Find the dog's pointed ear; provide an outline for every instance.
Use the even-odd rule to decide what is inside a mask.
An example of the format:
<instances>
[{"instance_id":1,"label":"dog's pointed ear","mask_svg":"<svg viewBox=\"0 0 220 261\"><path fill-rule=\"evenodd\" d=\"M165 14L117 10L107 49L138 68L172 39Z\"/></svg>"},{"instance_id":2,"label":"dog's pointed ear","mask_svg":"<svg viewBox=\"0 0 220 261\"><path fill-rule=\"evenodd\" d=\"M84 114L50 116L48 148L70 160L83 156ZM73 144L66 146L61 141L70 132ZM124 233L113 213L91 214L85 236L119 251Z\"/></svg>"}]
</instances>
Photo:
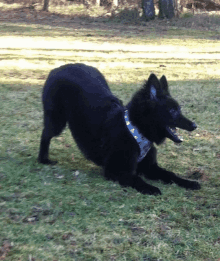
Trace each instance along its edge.
<instances>
[{"instance_id":1,"label":"dog's pointed ear","mask_svg":"<svg viewBox=\"0 0 220 261\"><path fill-rule=\"evenodd\" d=\"M150 99L153 100L157 100L157 97L160 90L161 89L159 80L158 79L154 74L151 74L147 82L147 87L149 94Z\"/></svg>"},{"instance_id":2,"label":"dog's pointed ear","mask_svg":"<svg viewBox=\"0 0 220 261\"><path fill-rule=\"evenodd\" d=\"M166 78L164 75L160 78L160 82L162 89L168 93L169 93L168 87L168 83Z\"/></svg>"}]
</instances>

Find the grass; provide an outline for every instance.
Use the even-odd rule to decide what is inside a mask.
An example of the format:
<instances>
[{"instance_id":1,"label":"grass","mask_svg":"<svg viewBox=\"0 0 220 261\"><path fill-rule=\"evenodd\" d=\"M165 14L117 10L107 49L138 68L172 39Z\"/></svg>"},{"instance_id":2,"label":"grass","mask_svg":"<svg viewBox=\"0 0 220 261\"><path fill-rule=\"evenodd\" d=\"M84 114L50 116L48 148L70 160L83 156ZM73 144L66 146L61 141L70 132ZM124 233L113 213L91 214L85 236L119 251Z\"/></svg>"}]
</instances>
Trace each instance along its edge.
<instances>
[{"instance_id":1,"label":"grass","mask_svg":"<svg viewBox=\"0 0 220 261\"><path fill-rule=\"evenodd\" d=\"M213 31L208 33L191 29L185 31L178 28L168 28L163 35L158 35L157 31L147 27L124 26L123 35L120 26L112 25L111 31L107 25L99 24L88 29L82 25L79 29L31 24L15 24L6 23L0 26L1 37L0 42L0 118L1 122L0 139L0 259L7 260L153 260L210 260L217 261L220 257L220 211L219 207L220 189L220 177L219 173L220 161L220 128L219 109L220 90L219 41L209 38L217 33ZM158 147L158 158L160 165L177 173L201 181L202 189L198 191L189 191L173 185L165 185L159 182L148 181L161 189L162 196L144 196L132 189L122 189L118 184L105 180L102 175L102 170L91 162L86 160L78 149L67 128L60 137L52 139L50 159L57 159L60 163L55 166L44 166L36 163L42 126L41 90L46 77L51 69L62 64L72 62L83 62L98 67L106 77L113 92L126 103L134 91L138 89L151 72L167 76L173 96L179 100L185 114L197 123L198 129L190 134L183 131L184 141L180 146L169 141Z\"/></svg>"}]
</instances>

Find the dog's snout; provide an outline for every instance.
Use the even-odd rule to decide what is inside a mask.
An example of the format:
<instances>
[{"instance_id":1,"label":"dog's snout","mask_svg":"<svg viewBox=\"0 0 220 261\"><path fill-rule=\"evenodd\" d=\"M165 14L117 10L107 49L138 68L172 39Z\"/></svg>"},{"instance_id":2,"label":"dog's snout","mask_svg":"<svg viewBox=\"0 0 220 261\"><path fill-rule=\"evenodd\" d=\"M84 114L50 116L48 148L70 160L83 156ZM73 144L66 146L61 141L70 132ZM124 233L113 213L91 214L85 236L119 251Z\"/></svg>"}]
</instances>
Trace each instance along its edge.
<instances>
[{"instance_id":1,"label":"dog's snout","mask_svg":"<svg viewBox=\"0 0 220 261\"><path fill-rule=\"evenodd\" d=\"M192 126L192 127L194 131L197 127L197 126L193 121Z\"/></svg>"}]
</instances>

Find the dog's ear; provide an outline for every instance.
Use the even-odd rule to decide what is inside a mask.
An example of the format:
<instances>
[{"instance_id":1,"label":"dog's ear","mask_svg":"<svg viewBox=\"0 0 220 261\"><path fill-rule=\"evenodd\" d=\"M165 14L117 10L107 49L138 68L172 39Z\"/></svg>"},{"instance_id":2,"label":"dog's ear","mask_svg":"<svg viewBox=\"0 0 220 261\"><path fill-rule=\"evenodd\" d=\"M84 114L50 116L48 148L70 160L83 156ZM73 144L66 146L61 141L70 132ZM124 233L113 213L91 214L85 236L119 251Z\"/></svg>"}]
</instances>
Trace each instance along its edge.
<instances>
[{"instance_id":1,"label":"dog's ear","mask_svg":"<svg viewBox=\"0 0 220 261\"><path fill-rule=\"evenodd\" d=\"M157 77L153 74L151 74L147 82L147 89L150 99L155 101L156 99L157 101L157 97L160 90L161 90L160 83Z\"/></svg>"},{"instance_id":2,"label":"dog's ear","mask_svg":"<svg viewBox=\"0 0 220 261\"><path fill-rule=\"evenodd\" d=\"M166 78L164 75L160 78L160 82L162 89L168 93L169 93L168 87L168 83Z\"/></svg>"},{"instance_id":3,"label":"dog's ear","mask_svg":"<svg viewBox=\"0 0 220 261\"><path fill-rule=\"evenodd\" d=\"M155 85L151 85L150 88L150 99L153 100L157 100L157 91L155 87L153 86Z\"/></svg>"}]
</instances>

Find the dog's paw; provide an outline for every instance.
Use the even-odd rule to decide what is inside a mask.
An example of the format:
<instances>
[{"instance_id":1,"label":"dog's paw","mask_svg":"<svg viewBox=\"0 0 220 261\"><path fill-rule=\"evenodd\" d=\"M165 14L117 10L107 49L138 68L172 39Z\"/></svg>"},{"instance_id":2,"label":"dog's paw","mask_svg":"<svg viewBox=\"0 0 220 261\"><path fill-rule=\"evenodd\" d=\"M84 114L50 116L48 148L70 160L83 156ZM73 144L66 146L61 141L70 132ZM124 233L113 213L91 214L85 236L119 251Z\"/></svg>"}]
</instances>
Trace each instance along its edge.
<instances>
[{"instance_id":1,"label":"dog's paw","mask_svg":"<svg viewBox=\"0 0 220 261\"><path fill-rule=\"evenodd\" d=\"M137 176L135 180L135 183L133 187L134 188L139 192L143 194L156 195L161 195L161 192L158 188L148 184L139 177Z\"/></svg>"},{"instance_id":2,"label":"dog's paw","mask_svg":"<svg viewBox=\"0 0 220 261\"><path fill-rule=\"evenodd\" d=\"M148 185L146 188L142 188L141 193L147 195L145 194L152 195L160 195L162 194L160 190L161 189L159 189L156 187Z\"/></svg>"},{"instance_id":3,"label":"dog's paw","mask_svg":"<svg viewBox=\"0 0 220 261\"><path fill-rule=\"evenodd\" d=\"M160 190L156 187L152 186L148 184L145 184L147 185L140 187L142 188L136 188L138 191L145 195L147 194L149 195L153 195L157 196L155 195L160 195L162 194Z\"/></svg>"},{"instance_id":4,"label":"dog's paw","mask_svg":"<svg viewBox=\"0 0 220 261\"><path fill-rule=\"evenodd\" d=\"M189 181L188 187L186 188L193 190L197 190L201 189L201 184L200 186L199 182L195 181Z\"/></svg>"},{"instance_id":5,"label":"dog's paw","mask_svg":"<svg viewBox=\"0 0 220 261\"><path fill-rule=\"evenodd\" d=\"M57 164L57 161L53 161L48 159L38 159L38 162L42 164L51 165L53 165Z\"/></svg>"}]
</instances>

